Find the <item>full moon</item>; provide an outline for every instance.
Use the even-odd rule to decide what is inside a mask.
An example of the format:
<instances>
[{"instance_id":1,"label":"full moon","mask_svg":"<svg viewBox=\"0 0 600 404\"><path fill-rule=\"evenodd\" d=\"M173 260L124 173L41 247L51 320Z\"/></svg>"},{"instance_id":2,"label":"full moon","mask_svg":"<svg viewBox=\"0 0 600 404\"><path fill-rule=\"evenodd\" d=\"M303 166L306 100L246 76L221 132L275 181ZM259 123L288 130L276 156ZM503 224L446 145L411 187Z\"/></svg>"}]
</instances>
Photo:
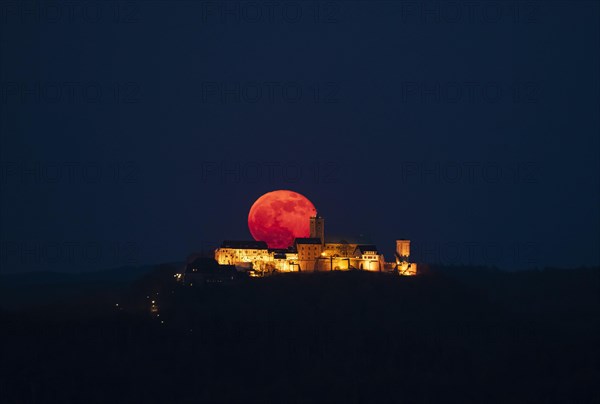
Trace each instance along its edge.
<instances>
[{"instance_id":1,"label":"full moon","mask_svg":"<svg viewBox=\"0 0 600 404\"><path fill-rule=\"evenodd\" d=\"M316 209L309 199L298 193L287 190L276 190L263 195L255 201L250 210L248 217L248 227L255 240L266 242L269 248L286 248L292 245L295 238L308 237L310 231L309 218L316 215Z\"/></svg>"}]
</instances>

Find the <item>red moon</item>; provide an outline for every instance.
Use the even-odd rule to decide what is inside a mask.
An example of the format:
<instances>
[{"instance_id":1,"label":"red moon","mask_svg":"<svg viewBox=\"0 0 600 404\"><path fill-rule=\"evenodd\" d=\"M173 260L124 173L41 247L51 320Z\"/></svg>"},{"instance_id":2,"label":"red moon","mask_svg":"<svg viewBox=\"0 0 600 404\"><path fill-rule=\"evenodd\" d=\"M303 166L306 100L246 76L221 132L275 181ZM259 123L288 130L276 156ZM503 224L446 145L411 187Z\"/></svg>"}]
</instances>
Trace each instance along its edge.
<instances>
[{"instance_id":1,"label":"red moon","mask_svg":"<svg viewBox=\"0 0 600 404\"><path fill-rule=\"evenodd\" d=\"M310 228L309 218L316 215L316 209L309 199L298 193L287 190L276 190L263 195L255 201L250 210L248 217L248 227L255 240L266 242L269 248L286 248L292 245L295 238L309 237Z\"/></svg>"}]
</instances>

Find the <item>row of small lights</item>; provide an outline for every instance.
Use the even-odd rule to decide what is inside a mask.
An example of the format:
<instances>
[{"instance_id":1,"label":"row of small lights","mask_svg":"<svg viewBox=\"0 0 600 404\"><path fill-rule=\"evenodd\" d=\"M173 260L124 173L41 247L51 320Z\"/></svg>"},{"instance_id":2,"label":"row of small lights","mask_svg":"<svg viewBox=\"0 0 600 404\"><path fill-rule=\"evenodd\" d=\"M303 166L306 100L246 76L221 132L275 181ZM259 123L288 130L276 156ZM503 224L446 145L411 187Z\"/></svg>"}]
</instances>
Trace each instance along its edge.
<instances>
[{"instance_id":1,"label":"row of small lights","mask_svg":"<svg viewBox=\"0 0 600 404\"><path fill-rule=\"evenodd\" d=\"M158 313L159 310L157 301L155 300L151 300L150 312L154 314L155 312L157 318L160 317L160 313ZM146 299L150 299L150 295L147 295ZM161 320L161 324L164 324L164 320ZM159 292L156 292L156 295L159 295Z\"/></svg>"}]
</instances>

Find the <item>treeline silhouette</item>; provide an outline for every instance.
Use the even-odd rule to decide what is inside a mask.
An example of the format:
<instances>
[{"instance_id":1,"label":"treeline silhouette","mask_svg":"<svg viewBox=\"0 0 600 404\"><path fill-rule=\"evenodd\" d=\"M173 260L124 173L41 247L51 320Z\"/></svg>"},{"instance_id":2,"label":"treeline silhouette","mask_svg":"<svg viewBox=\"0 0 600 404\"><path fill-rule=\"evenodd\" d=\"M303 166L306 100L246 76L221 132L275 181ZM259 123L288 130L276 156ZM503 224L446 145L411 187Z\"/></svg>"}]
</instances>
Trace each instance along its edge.
<instances>
[{"instance_id":1,"label":"treeline silhouette","mask_svg":"<svg viewBox=\"0 0 600 404\"><path fill-rule=\"evenodd\" d=\"M416 277L400 277L382 273L344 272L275 275L269 278L186 286L176 282L174 276L181 266L164 264L116 287L63 301L1 309L0 403L92 403L259 402L288 403L328 402L339 403L431 403L435 402L488 403L599 403L600 349L598 344L600 311L600 272L599 268L551 269L510 273L482 267L421 266L423 274Z\"/></svg>"}]
</instances>

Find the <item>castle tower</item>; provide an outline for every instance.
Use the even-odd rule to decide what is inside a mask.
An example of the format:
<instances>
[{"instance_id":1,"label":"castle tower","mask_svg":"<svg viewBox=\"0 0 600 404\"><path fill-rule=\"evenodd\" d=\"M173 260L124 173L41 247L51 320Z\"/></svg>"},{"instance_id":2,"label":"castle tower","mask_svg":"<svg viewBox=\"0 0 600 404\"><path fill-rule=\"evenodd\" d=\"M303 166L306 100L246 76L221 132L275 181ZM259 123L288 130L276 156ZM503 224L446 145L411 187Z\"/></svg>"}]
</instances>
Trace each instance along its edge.
<instances>
[{"instance_id":1,"label":"castle tower","mask_svg":"<svg viewBox=\"0 0 600 404\"><path fill-rule=\"evenodd\" d=\"M410 256L410 240L396 240L396 258L404 261L407 261L409 256Z\"/></svg>"},{"instance_id":2,"label":"castle tower","mask_svg":"<svg viewBox=\"0 0 600 404\"><path fill-rule=\"evenodd\" d=\"M310 217L310 238L320 238L322 246L325 244L324 229L324 219L317 212L315 217Z\"/></svg>"}]
</instances>

